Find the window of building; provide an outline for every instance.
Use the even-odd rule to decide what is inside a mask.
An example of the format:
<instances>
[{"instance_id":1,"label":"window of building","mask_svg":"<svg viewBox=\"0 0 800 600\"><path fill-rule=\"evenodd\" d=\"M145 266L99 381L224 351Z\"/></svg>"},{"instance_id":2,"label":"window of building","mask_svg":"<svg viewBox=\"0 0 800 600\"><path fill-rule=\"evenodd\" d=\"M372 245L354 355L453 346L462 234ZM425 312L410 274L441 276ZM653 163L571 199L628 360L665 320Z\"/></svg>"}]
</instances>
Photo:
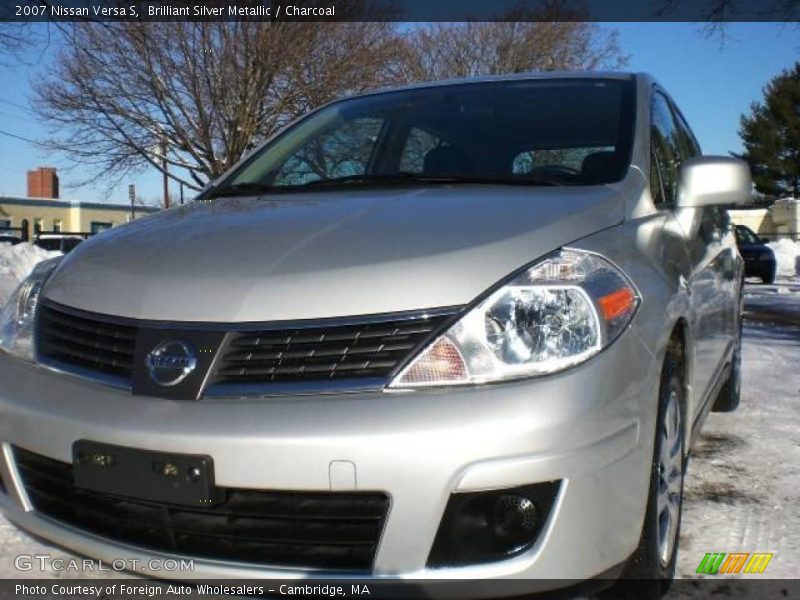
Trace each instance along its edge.
<instances>
[{"instance_id":1,"label":"window of building","mask_svg":"<svg viewBox=\"0 0 800 600\"><path fill-rule=\"evenodd\" d=\"M35 218L34 221L34 233L37 234L43 231L44 229L44 219L40 218Z\"/></svg>"},{"instance_id":2,"label":"window of building","mask_svg":"<svg viewBox=\"0 0 800 600\"><path fill-rule=\"evenodd\" d=\"M53 231L58 233L62 231L62 220L60 219L54 219L53 222Z\"/></svg>"},{"instance_id":3,"label":"window of building","mask_svg":"<svg viewBox=\"0 0 800 600\"><path fill-rule=\"evenodd\" d=\"M7 229L11 227L13 222L9 219L0 219L0 229Z\"/></svg>"},{"instance_id":4,"label":"window of building","mask_svg":"<svg viewBox=\"0 0 800 600\"><path fill-rule=\"evenodd\" d=\"M113 227L113 223L109 222L92 221L90 226L90 230L92 234L96 234L111 228Z\"/></svg>"}]
</instances>

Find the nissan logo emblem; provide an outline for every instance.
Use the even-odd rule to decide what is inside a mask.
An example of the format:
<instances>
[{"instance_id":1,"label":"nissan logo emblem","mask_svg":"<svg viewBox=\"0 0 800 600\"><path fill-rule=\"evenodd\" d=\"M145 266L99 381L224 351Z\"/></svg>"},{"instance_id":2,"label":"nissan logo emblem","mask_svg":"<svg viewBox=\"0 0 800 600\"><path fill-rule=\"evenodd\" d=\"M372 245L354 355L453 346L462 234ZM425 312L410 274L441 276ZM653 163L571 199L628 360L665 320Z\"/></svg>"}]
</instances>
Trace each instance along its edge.
<instances>
[{"instance_id":1,"label":"nissan logo emblem","mask_svg":"<svg viewBox=\"0 0 800 600\"><path fill-rule=\"evenodd\" d=\"M146 363L150 378L157 384L164 387L169 387L177 385L186 379L197 367L197 359L194 349L185 341L171 340L160 343L146 356Z\"/></svg>"}]
</instances>

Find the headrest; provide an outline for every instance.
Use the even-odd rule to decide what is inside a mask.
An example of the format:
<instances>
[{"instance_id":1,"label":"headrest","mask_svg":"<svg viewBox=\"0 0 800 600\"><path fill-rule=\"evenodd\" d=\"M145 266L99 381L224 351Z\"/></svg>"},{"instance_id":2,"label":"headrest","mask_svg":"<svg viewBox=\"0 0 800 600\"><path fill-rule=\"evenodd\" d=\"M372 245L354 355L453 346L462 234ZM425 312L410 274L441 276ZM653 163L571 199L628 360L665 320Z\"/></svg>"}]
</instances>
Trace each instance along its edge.
<instances>
[{"instance_id":1,"label":"headrest","mask_svg":"<svg viewBox=\"0 0 800 600\"><path fill-rule=\"evenodd\" d=\"M427 153L424 159L423 173L427 175L452 175L468 173L472 170L473 163L469 157L464 151L452 146L438 146Z\"/></svg>"},{"instance_id":2,"label":"headrest","mask_svg":"<svg viewBox=\"0 0 800 600\"><path fill-rule=\"evenodd\" d=\"M588 181L599 183L608 183L618 179L621 162L616 153L609 151L601 151L587 155L582 162L581 171L582 176Z\"/></svg>"}]
</instances>

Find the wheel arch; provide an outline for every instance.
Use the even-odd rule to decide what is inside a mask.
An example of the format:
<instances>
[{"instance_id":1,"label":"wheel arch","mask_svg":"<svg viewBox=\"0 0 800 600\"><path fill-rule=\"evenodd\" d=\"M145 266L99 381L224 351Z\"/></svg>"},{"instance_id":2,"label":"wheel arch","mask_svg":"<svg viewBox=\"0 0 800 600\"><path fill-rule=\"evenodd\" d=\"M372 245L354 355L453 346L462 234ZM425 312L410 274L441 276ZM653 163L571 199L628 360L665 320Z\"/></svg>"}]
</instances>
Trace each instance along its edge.
<instances>
[{"instance_id":1,"label":"wheel arch","mask_svg":"<svg viewBox=\"0 0 800 600\"><path fill-rule=\"evenodd\" d=\"M681 365L681 374L683 389L683 396L681 406L683 414L682 425L686 442L684 452L687 453L690 445L691 425L693 421L693 411L689 410L693 406L692 397L692 373L694 356L691 332L688 320L681 316L674 324L667 341L662 362L670 355L677 359Z\"/></svg>"}]
</instances>

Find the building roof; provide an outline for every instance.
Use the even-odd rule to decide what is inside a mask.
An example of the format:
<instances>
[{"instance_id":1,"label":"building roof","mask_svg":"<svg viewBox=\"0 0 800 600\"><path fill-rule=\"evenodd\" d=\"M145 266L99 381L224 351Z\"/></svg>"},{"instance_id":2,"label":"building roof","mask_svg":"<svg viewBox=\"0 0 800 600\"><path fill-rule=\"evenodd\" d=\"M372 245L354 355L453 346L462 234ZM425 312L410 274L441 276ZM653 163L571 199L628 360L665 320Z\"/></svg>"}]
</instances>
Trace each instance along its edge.
<instances>
[{"instance_id":1,"label":"building roof","mask_svg":"<svg viewBox=\"0 0 800 600\"><path fill-rule=\"evenodd\" d=\"M61 208L73 208L103 210L117 210L126 212L130 212L131 208L129 204L105 203L74 201L45 198L32 198L5 196L0 196L0 204L5 204L29 206ZM149 206L135 205L134 209L137 212L151 213L160 211L163 208Z\"/></svg>"}]
</instances>

